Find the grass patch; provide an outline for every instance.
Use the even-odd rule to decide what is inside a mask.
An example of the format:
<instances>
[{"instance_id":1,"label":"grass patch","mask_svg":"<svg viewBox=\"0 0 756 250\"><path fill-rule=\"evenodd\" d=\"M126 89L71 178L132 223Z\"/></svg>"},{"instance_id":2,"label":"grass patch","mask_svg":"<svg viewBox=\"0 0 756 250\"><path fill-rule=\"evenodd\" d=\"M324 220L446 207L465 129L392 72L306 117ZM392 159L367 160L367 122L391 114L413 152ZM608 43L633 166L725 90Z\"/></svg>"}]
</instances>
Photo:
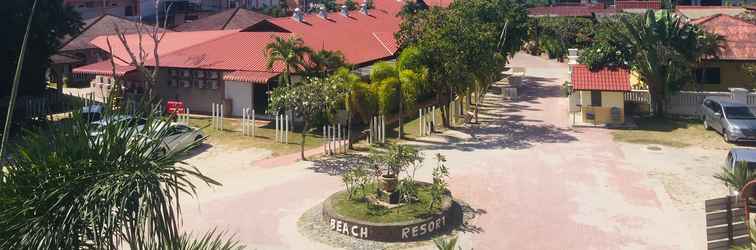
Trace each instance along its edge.
<instances>
[{"instance_id":1,"label":"grass patch","mask_svg":"<svg viewBox=\"0 0 756 250\"><path fill-rule=\"evenodd\" d=\"M365 190L360 190L356 191L356 197L348 200L346 192L337 194L334 200L334 209L337 213L348 217L376 223L382 223L403 222L417 219L426 218L441 211L438 205L431 210L428 209L431 199L430 190L431 186L418 186L418 201L395 208L391 209L387 209L382 207L369 204L361 193L375 193L377 187L374 183L366 186Z\"/></svg>"},{"instance_id":2,"label":"grass patch","mask_svg":"<svg viewBox=\"0 0 756 250\"><path fill-rule=\"evenodd\" d=\"M612 132L614 140L624 142L639 144L656 144L678 148L682 148L697 145L707 148L725 149L729 148L728 144L724 142L721 136L717 132L705 130L702 123L696 120L687 120L663 118L644 118L636 120L638 127L631 129L620 129Z\"/></svg>"},{"instance_id":3,"label":"grass patch","mask_svg":"<svg viewBox=\"0 0 756 250\"><path fill-rule=\"evenodd\" d=\"M241 132L241 121L237 119L224 118L224 131L213 129L211 125L212 121L211 117L202 117L192 116L189 121L190 125L201 129L208 137L208 144L227 146L240 149L247 148L260 148L272 151L273 156L285 155L299 152L301 137L300 128L294 128L290 131L288 144L280 143L275 143L275 127L269 128L270 124L264 127L257 127L255 130L255 136L244 136ZM307 135L305 143L305 150L322 146L322 136L312 133Z\"/></svg>"}]
</instances>

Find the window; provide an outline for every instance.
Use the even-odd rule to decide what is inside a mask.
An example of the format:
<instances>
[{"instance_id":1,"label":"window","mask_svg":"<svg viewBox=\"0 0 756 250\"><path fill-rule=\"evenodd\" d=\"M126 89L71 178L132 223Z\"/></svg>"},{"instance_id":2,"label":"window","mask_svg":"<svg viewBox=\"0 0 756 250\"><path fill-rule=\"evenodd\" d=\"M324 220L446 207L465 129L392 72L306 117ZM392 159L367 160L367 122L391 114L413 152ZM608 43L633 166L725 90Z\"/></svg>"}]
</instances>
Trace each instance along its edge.
<instances>
[{"instance_id":1,"label":"window","mask_svg":"<svg viewBox=\"0 0 756 250\"><path fill-rule=\"evenodd\" d=\"M205 84L203 80L194 80L194 85L195 83L196 88L203 89L205 88Z\"/></svg>"},{"instance_id":2,"label":"window","mask_svg":"<svg viewBox=\"0 0 756 250\"><path fill-rule=\"evenodd\" d=\"M182 86L185 88L191 88L191 82L188 80L181 80Z\"/></svg>"},{"instance_id":3,"label":"window","mask_svg":"<svg viewBox=\"0 0 756 250\"><path fill-rule=\"evenodd\" d=\"M208 80L207 82L210 88L214 90L218 89L218 81L214 80Z\"/></svg>"},{"instance_id":4,"label":"window","mask_svg":"<svg viewBox=\"0 0 756 250\"><path fill-rule=\"evenodd\" d=\"M169 82L169 84L170 86L175 88L178 87L178 80L174 79L171 79Z\"/></svg>"},{"instance_id":5,"label":"window","mask_svg":"<svg viewBox=\"0 0 756 250\"><path fill-rule=\"evenodd\" d=\"M209 72L209 75L211 79L218 79L219 77L219 76L218 72L214 71L210 71L212 72Z\"/></svg>"},{"instance_id":6,"label":"window","mask_svg":"<svg viewBox=\"0 0 756 250\"><path fill-rule=\"evenodd\" d=\"M134 10L133 6L128 6L126 7L125 7L124 11L124 15L130 17L130 16L134 16Z\"/></svg>"},{"instance_id":7,"label":"window","mask_svg":"<svg viewBox=\"0 0 756 250\"><path fill-rule=\"evenodd\" d=\"M183 70L182 72L182 76L187 78L191 77L191 73L190 70Z\"/></svg>"},{"instance_id":8,"label":"window","mask_svg":"<svg viewBox=\"0 0 756 250\"><path fill-rule=\"evenodd\" d=\"M716 67L710 67L708 68L702 68L696 69L694 70L695 78L696 82L702 84L720 84L721 78L720 80L721 75L720 68Z\"/></svg>"},{"instance_id":9,"label":"window","mask_svg":"<svg viewBox=\"0 0 756 250\"><path fill-rule=\"evenodd\" d=\"M195 78L204 78L205 76L205 72L200 70L196 70L198 71L194 71Z\"/></svg>"},{"instance_id":10,"label":"window","mask_svg":"<svg viewBox=\"0 0 756 250\"><path fill-rule=\"evenodd\" d=\"M170 75L170 76L174 76L174 77L178 75L177 71L175 69L171 69L170 71L169 69Z\"/></svg>"},{"instance_id":11,"label":"window","mask_svg":"<svg viewBox=\"0 0 756 250\"><path fill-rule=\"evenodd\" d=\"M591 106L597 107L602 106L602 95L601 91L591 91Z\"/></svg>"}]
</instances>

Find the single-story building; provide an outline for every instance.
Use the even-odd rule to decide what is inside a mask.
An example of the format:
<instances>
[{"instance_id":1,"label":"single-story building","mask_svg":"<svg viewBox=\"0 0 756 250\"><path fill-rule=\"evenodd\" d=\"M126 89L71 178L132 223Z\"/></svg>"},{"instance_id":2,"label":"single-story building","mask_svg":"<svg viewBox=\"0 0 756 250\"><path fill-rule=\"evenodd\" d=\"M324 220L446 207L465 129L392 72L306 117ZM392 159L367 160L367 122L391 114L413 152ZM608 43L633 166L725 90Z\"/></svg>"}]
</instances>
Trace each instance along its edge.
<instances>
[{"instance_id":1,"label":"single-story building","mask_svg":"<svg viewBox=\"0 0 756 250\"><path fill-rule=\"evenodd\" d=\"M718 14L712 16L696 19L690 22L700 25L707 31L718 34L724 37L725 41L721 50L719 57L715 59L704 60L703 66L695 71L695 76L696 80L699 85L697 89L708 91L727 91L731 88L743 88L751 90L756 88L756 80L748 75L744 70L744 66L756 64L756 25L728 15Z\"/></svg>"},{"instance_id":2,"label":"single-story building","mask_svg":"<svg viewBox=\"0 0 756 250\"><path fill-rule=\"evenodd\" d=\"M263 20L272 18L273 17L254 11L238 7L237 8L229 9L209 16L194 20L185 22L184 23L173 28L174 31L183 32L194 31L217 30L228 30L243 29L253 25Z\"/></svg>"},{"instance_id":3,"label":"single-story building","mask_svg":"<svg viewBox=\"0 0 756 250\"><path fill-rule=\"evenodd\" d=\"M581 123L600 124L620 124L624 123L624 93L631 91L629 79L629 70L624 68L605 68L598 70L591 70L585 65L572 65L571 78L572 90L570 96L570 107L576 121Z\"/></svg>"},{"instance_id":4,"label":"single-story building","mask_svg":"<svg viewBox=\"0 0 756 250\"><path fill-rule=\"evenodd\" d=\"M280 62L268 69L264 46L274 41L275 37L300 37L305 45L315 50L329 50L343 52L346 62L358 68L367 66L379 61L394 59L399 47L394 37L402 20L397 15L404 3L391 0L374 0L374 9L331 13L325 12L309 14L296 13L294 17L274 18L261 21L243 30L202 31L194 32L172 32L167 34L159 46L160 82L153 86L146 86L140 79L138 70L133 66L125 48L118 41L114 46L112 54L118 64L115 76L126 80L126 92L139 93L140 89L151 88L153 94L165 101L174 100L183 101L192 113L211 113L211 103L224 103L227 115L240 116L243 108L254 108L257 114L263 114L267 107L268 91L278 85L278 77L285 68ZM92 85L107 86L112 83L113 70L108 60L74 69L75 74L98 75ZM150 39L142 39L142 44L148 48L144 64L148 67L155 67L155 59L150 53L154 46ZM99 48L107 48L106 37L100 37L90 42ZM131 35L126 37L132 48L138 47L139 36Z\"/></svg>"}]
</instances>

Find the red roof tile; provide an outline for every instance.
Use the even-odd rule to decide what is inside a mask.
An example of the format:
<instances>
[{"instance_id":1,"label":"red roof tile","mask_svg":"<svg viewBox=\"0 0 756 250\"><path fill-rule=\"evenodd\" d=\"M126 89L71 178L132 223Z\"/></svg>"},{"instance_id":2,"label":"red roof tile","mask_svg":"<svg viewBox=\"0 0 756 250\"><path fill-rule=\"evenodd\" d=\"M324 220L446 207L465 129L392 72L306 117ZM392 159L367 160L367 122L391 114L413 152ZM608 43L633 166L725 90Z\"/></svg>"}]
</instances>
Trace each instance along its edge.
<instances>
[{"instance_id":1,"label":"red roof tile","mask_svg":"<svg viewBox=\"0 0 756 250\"><path fill-rule=\"evenodd\" d=\"M109 75L107 76L113 75L113 68L111 63L108 59L100 62L76 68L73 71L74 74L81 74L104 75ZM127 65L116 65L115 72L116 76L122 76L136 69L136 67Z\"/></svg>"},{"instance_id":2,"label":"red roof tile","mask_svg":"<svg viewBox=\"0 0 756 250\"><path fill-rule=\"evenodd\" d=\"M612 14L617 12L617 10L613 8L608 8L604 9L602 5L557 5L555 6L542 6L532 7L528 9L529 15L532 16L568 16L585 17L589 17L596 13L597 15L602 14Z\"/></svg>"},{"instance_id":3,"label":"red roof tile","mask_svg":"<svg viewBox=\"0 0 756 250\"><path fill-rule=\"evenodd\" d=\"M185 23L174 28L175 31L185 32L186 31L222 30L243 29L253 25L263 20L271 18L270 16L250 10L239 8L231 9L197 20Z\"/></svg>"},{"instance_id":4,"label":"red roof tile","mask_svg":"<svg viewBox=\"0 0 756 250\"><path fill-rule=\"evenodd\" d=\"M233 71L235 72L225 73L222 79L229 81L236 81L256 83L263 84L267 84L268 80L270 80L280 74L278 73L267 72L255 71Z\"/></svg>"},{"instance_id":5,"label":"red roof tile","mask_svg":"<svg viewBox=\"0 0 756 250\"><path fill-rule=\"evenodd\" d=\"M701 25L706 30L723 36L725 40L722 51L720 52L719 59L726 60L756 60L756 25L747 22L732 16L726 15L718 14L711 16L702 18L691 21L691 23Z\"/></svg>"},{"instance_id":6,"label":"red roof tile","mask_svg":"<svg viewBox=\"0 0 756 250\"><path fill-rule=\"evenodd\" d=\"M619 68L604 68L600 70L592 71L585 65L573 65L571 81L574 90L588 90L611 91L630 91L631 89L629 78L629 72L627 69Z\"/></svg>"},{"instance_id":7,"label":"red roof tile","mask_svg":"<svg viewBox=\"0 0 756 250\"><path fill-rule=\"evenodd\" d=\"M161 67L194 68L211 69L235 71L269 71L267 68L267 59L265 55L264 47L273 41L275 36L289 36L289 33L261 32L237 32L222 38L188 47L160 57L160 63ZM276 64L271 71L276 72L283 72L283 65ZM148 60L148 64L155 63Z\"/></svg>"},{"instance_id":8,"label":"red roof tile","mask_svg":"<svg viewBox=\"0 0 756 250\"><path fill-rule=\"evenodd\" d=\"M661 9L662 6L661 1L645 1L625 0L617 0L615 3L616 8L619 9L657 9L655 10Z\"/></svg>"},{"instance_id":9,"label":"red roof tile","mask_svg":"<svg viewBox=\"0 0 756 250\"><path fill-rule=\"evenodd\" d=\"M137 33L135 24L136 26L137 23L124 18L107 14L101 16L84 20L84 27L80 33L76 35L64 38L62 44L60 51L68 51L85 49L98 48L89 42L100 36L111 35L115 35L115 26L118 26L121 31L127 34ZM150 29L154 26L145 25L145 29Z\"/></svg>"},{"instance_id":10,"label":"red roof tile","mask_svg":"<svg viewBox=\"0 0 756 250\"><path fill-rule=\"evenodd\" d=\"M191 32L167 32L159 45L159 53L163 55L188 47L215 39L238 32L238 30L232 30L230 31L213 31ZM128 65L131 61L128 52L119 39L115 36L100 36L90 42L108 53L107 39L109 38L113 51L112 55L117 59L116 62L121 65ZM146 54L146 60L152 59L154 47L152 39L146 35L142 35L141 40L142 46ZM132 51L135 53L141 38L137 34L126 35L127 42Z\"/></svg>"},{"instance_id":11,"label":"red roof tile","mask_svg":"<svg viewBox=\"0 0 756 250\"><path fill-rule=\"evenodd\" d=\"M350 64L360 64L393 56L398 46L392 36L398 30L402 19L396 15L401 7L401 3L391 0L378 0L374 2L375 9L368 10L369 15L365 15L358 11L350 11L348 18L338 13L329 13L328 19L323 19L314 14L306 15L303 22L299 22L289 17L272 19L264 21L290 32L302 38L306 45L315 50L325 49L330 50L340 50ZM257 28L253 26L246 30L254 32Z\"/></svg>"}]
</instances>

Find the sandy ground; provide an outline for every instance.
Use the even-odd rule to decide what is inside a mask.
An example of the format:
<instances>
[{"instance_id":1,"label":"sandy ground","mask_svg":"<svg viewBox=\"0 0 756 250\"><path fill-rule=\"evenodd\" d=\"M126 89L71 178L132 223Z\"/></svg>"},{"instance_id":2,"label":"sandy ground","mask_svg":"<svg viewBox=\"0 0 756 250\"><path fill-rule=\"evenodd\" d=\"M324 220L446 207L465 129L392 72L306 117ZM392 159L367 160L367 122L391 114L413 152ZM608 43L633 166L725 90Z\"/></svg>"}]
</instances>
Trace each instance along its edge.
<instances>
[{"instance_id":1,"label":"sandy ground","mask_svg":"<svg viewBox=\"0 0 756 250\"><path fill-rule=\"evenodd\" d=\"M511 61L514 66L526 67L531 82L517 102L504 102L495 90L486 97L481 118L484 122L476 129L464 128L412 142L422 149L427 161L418 173L419 179L429 180L435 152L446 155L451 174L450 189L454 196L469 203L479 214L473 226L460 235L460 244L466 249L704 249L703 200L724 194L724 189L711 176L720 169L725 152L699 149L694 147L684 149L664 148L660 152L646 150L642 145L614 143L609 130L587 128L573 129L568 126L567 99L560 96L560 86L567 77L566 65L526 55L518 55ZM183 199L185 229L199 231L217 228L236 234L237 238L252 249L329 249L333 247L314 242L300 235L295 225L300 215L342 187L338 173L356 162L345 159L330 159L275 166L256 166L255 161L270 153L253 150L234 150L218 146L206 148L188 161L211 177L223 182L223 186L212 188L200 186L197 199Z\"/></svg>"}]
</instances>

